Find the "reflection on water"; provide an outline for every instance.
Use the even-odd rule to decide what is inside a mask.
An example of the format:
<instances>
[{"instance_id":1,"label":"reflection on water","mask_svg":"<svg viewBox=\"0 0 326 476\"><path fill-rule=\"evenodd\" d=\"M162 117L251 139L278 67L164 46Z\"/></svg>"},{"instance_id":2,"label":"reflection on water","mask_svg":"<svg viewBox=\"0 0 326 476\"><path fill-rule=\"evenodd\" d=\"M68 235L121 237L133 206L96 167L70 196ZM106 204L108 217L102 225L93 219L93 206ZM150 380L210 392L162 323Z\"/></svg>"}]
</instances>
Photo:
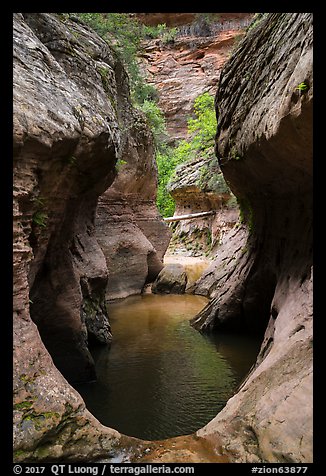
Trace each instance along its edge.
<instances>
[{"instance_id":1,"label":"reflection on water","mask_svg":"<svg viewBox=\"0 0 326 476\"><path fill-rule=\"evenodd\" d=\"M253 363L258 352L259 343L255 340L247 337L230 335L208 336L201 335L189 325L189 319L205 306L207 301L204 297L189 295L147 295L131 297L109 305L109 311L114 339L111 348L98 347L93 351L98 379L95 383L79 385L77 389L84 399L88 408L102 423L128 435L150 440L162 439L192 433L210 421L223 407Z\"/></svg>"}]
</instances>

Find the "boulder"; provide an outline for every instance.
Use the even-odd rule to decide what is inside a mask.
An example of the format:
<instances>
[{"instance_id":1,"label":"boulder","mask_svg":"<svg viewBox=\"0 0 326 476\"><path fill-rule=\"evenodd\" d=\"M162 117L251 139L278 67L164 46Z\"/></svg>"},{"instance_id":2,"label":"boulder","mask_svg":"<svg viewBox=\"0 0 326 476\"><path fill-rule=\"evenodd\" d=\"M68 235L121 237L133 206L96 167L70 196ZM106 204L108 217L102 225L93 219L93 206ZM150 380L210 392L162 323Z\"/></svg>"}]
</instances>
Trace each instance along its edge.
<instances>
[{"instance_id":1,"label":"boulder","mask_svg":"<svg viewBox=\"0 0 326 476\"><path fill-rule=\"evenodd\" d=\"M163 267L163 257L170 241L171 231L164 222L157 209L155 201L156 194L157 170L154 155L152 140L144 124L143 132L138 134L136 143L132 135L128 139L123 157L125 157L125 163L117 175L113 184L99 199L95 224L96 228L96 237L104 254L108 270L108 280L106 290L106 299L111 300L141 293L145 285L153 281Z\"/></svg>"},{"instance_id":2,"label":"boulder","mask_svg":"<svg viewBox=\"0 0 326 476\"><path fill-rule=\"evenodd\" d=\"M152 286L152 292L156 294L183 294L185 291L187 283L187 275L184 267L180 264L175 263L171 263L164 266L158 275Z\"/></svg>"},{"instance_id":3,"label":"boulder","mask_svg":"<svg viewBox=\"0 0 326 476\"><path fill-rule=\"evenodd\" d=\"M168 190L175 201L175 211L174 216L179 216L204 212L214 212L210 215L199 217L195 217L173 223L173 234L169 246L169 252L186 256L214 256L225 235L237 222L239 215L238 207L225 181L216 157L205 158L197 157L181 164L176 169L174 175L168 185Z\"/></svg>"}]
</instances>

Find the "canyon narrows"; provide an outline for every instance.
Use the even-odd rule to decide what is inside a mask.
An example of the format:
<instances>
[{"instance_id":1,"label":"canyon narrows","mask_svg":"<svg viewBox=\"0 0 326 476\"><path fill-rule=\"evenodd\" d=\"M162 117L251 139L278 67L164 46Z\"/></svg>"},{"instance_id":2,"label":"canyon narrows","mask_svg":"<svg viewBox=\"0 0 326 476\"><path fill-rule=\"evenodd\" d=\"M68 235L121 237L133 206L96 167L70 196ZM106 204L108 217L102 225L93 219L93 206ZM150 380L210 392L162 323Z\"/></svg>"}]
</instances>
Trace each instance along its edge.
<instances>
[{"instance_id":1,"label":"canyon narrows","mask_svg":"<svg viewBox=\"0 0 326 476\"><path fill-rule=\"evenodd\" d=\"M108 344L112 338L105 302L108 274L105 256L96 238L94 223L97 199L115 179L115 162L125 160L127 173L133 181L129 182L131 206L137 207L137 192L150 204L154 200L156 172L150 133L142 115L131 107L127 77L121 64L106 42L84 25L49 14L14 14L14 21L14 219L14 448L16 460L91 459L110 454L122 438L118 432L103 427L86 409L81 397L67 382L87 381L95 378L94 362L88 348L88 339ZM144 270L138 290L162 268L161 259L169 240L169 231L157 214L147 207L149 219L134 219L131 211L126 212L127 219L119 225L133 228L137 244L138 264ZM158 256L150 240L156 221L160 235L155 242L161 250ZM120 180L115 188L118 201L109 204L115 212L121 201L118 192ZM126 249L125 237L122 233L119 240L115 235L118 249ZM145 192L143 170L148 170ZM127 189L123 201L128 202Z\"/></svg>"},{"instance_id":2,"label":"canyon narrows","mask_svg":"<svg viewBox=\"0 0 326 476\"><path fill-rule=\"evenodd\" d=\"M200 278L186 288L186 293L208 297L209 302L192 320L191 325L202 333L225 331L257 333L265 336L255 365L236 393L212 421L192 435L150 442L127 436L101 424L87 409L84 401L72 385L97 378L90 344L109 346L113 338L107 301L143 293L160 273L172 234L156 207L157 173L154 138L143 113L132 105L128 76L116 50L75 15L43 13L18 13L14 15L14 361L14 462L98 461L163 462L253 462L312 463L312 110L313 88L312 51L312 13L259 14L221 71L236 33L224 34L224 43L210 45L207 39L189 52L184 38L160 61L152 44L145 48L144 64L161 87L163 108L169 109L169 94L173 96L169 128L177 140L185 134L185 112L190 113L183 98L177 107L175 101L178 91L186 92L181 80L169 74L180 60L184 72L196 70L207 90L217 92L215 100L217 115L216 154L218 162L204 178L208 181L213 176L224 177L231 191L215 193L204 183L198 188L197 171L206 161L183 163L171 184L171 192L176 197L176 213L214 210L214 217L177 225L173 238L202 230L213 236L214 245L211 262ZM171 23L189 21L186 14L150 14ZM233 192L241 209L238 224L238 208L224 206ZM249 14L233 14L241 21L250 18ZM216 68L218 72L210 82L205 79Z\"/></svg>"}]
</instances>

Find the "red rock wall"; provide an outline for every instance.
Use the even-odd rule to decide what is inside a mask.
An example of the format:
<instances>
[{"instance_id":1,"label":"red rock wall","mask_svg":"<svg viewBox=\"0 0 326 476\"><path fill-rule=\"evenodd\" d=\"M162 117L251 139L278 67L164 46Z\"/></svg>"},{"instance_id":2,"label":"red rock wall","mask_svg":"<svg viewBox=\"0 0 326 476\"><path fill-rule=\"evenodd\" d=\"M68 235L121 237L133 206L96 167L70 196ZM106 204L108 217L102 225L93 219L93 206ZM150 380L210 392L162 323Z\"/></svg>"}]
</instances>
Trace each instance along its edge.
<instances>
[{"instance_id":1,"label":"red rock wall","mask_svg":"<svg viewBox=\"0 0 326 476\"><path fill-rule=\"evenodd\" d=\"M138 18L140 22L148 25L155 26L159 24L165 24L169 27L188 24L193 22L198 14L194 13L138 13L133 15ZM251 13L214 13L210 14L219 21L223 22L233 20L238 20L246 18Z\"/></svg>"},{"instance_id":2,"label":"red rock wall","mask_svg":"<svg viewBox=\"0 0 326 476\"><path fill-rule=\"evenodd\" d=\"M195 287L213 297L207 307L193 319L193 325L199 329L246 329L252 331L265 331L264 340L255 367L239 391L213 421L197 433L212 440L222 438L225 450L234 462L313 462L312 446L312 106L313 102L312 35L312 13L287 13L267 14L248 34L223 70L217 95L218 115L217 154L224 174L232 190L242 202L243 213L247 224L247 232L241 228L231 236L219 256Z\"/></svg>"},{"instance_id":3,"label":"red rock wall","mask_svg":"<svg viewBox=\"0 0 326 476\"><path fill-rule=\"evenodd\" d=\"M140 294L147 283L153 281L163 266L163 257L169 243L171 235L170 231L163 221L156 206L157 167L155 162L153 140L143 117L134 112L135 126L124 136L124 146L118 173L111 187L100 197L97 208L96 229L96 237L102 248L106 261L109 273L106 295L107 299L123 298L135 294ZM132 118L125 117L125 124L131 123Z\"/></svg>"},{"instance_id":4,"label":"red rock wall","mask_svg":"<svg viewBox=\"0 0 326 476\"><path fill-rule=\"evenodd\" d=\"M211 28L211 34L205 37L202 33L194 34L196 30L195 26L198 16L194 14L148 14L137 15L142 23L153 25L164 23L169 26L188 25L170 42L165 44L160 39L146 42L143 58L148 79L157 88L159 95L159 104L165 116L170 142L177 144L180 139L188 138L188 119L193 116L193 104L198 95L208 91L215 96L221 70L230 55L235 44L244 34L245 26L253 15L248 13L217 13ZM217 194L213 191L204 191L202 186L194 185L192 178L193 170L198 174L200 168L205 167L205 161L200 156L185 166L184 172L180 171L182 178L182 185L175 179L170 188L176 203L175 215L215 210L216 214L213 218L195 219L178 223L173 229L173 235L170 245L169 251L186 255L214 254L224 235L235 223L238 217L238 207L231 208L226 204L229 197Z\"/></svg>"},{"instance_id":5,"label":"red rock wall","mask_svg":"<svg viewBox=\"0 0 326 476\"><path fill-rule=\"evenodd\" d=\"M13 304L14 344L13 382L14 392L14 461L85 461L118 453L121 440L127 445L133 440L121 436L117 431L103 426L86 410L84 402L63 376L74 382L95 378L94 363L88 348L89 338L108 344L111 337L105 299L108 274L106 259L95 235L94 221L98 197L111 185L115 177L115 164L126 148L126 128L134 127L129 140L141 142L148 132L143 123L139 128L139 116L131 108L126 73L107 44L87 27L60 14L14 14L14 300ZM140 179L136 171L154 162L148 143L143 143L144 155L137 157L141 162L147 154L147 163L129 171L128 178ZM147 184L148 176L139 184L152 198L155 193L155 174L151 182Z\"/></svg>"},{"instance_id":6,"label":"red rock wall","mask_svg":"<svg viewBox=\"0 0 326 476\"><path fill-rule=\"evenodd\" d=\"M191 33L184 36L177 36L172 42L165 44L158 40L151 40L144 44L144 52L143 56L146 66L145 70L148 76L148 80L156 87L159 93L159 104L163 111L167 121L167 130L172 140L177 140L187 137L187 121L192 115L194 101L198 95L204 92L215 94L221 70L228 58L233 45L242 35L246 25L253 15L248 13L230 14L217 14L219 24L224 24L228 26L215 32L210 36L195 36ZM184 24L191 24L195 19L195 14L145 14L139 19L150 24L162 23L158 19L170 26Z\"/></svg>"}]
</instances>

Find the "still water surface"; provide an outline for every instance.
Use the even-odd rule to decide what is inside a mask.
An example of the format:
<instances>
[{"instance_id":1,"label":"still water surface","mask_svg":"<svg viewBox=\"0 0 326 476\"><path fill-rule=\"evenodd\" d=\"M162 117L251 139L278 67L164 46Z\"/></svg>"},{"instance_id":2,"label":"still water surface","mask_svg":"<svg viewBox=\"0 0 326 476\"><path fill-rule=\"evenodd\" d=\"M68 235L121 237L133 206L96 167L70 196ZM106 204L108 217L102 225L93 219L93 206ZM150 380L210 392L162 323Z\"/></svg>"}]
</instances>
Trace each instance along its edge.
<instances>
[{"instance_id":1,"label":"still water surface","mask_svg":"<svg viewBox=\"0 0 326 476\"><path fill-rule=\"evenodd\" d=\"M98 378L97 382L79 385L77 389L84 399L89 410L103 423L127 435L149 440L163 439L191 433L208 423L223 407L254 362L259 349L259 341L252 337L226 334L210 336L201 335L189 325L189 320L208 303L205 297L190 295L155 295L149 294L125 299L109 305L109 314L114 338L111 347L96 347L93 352Z\"/></svg>"}]
</instances>

